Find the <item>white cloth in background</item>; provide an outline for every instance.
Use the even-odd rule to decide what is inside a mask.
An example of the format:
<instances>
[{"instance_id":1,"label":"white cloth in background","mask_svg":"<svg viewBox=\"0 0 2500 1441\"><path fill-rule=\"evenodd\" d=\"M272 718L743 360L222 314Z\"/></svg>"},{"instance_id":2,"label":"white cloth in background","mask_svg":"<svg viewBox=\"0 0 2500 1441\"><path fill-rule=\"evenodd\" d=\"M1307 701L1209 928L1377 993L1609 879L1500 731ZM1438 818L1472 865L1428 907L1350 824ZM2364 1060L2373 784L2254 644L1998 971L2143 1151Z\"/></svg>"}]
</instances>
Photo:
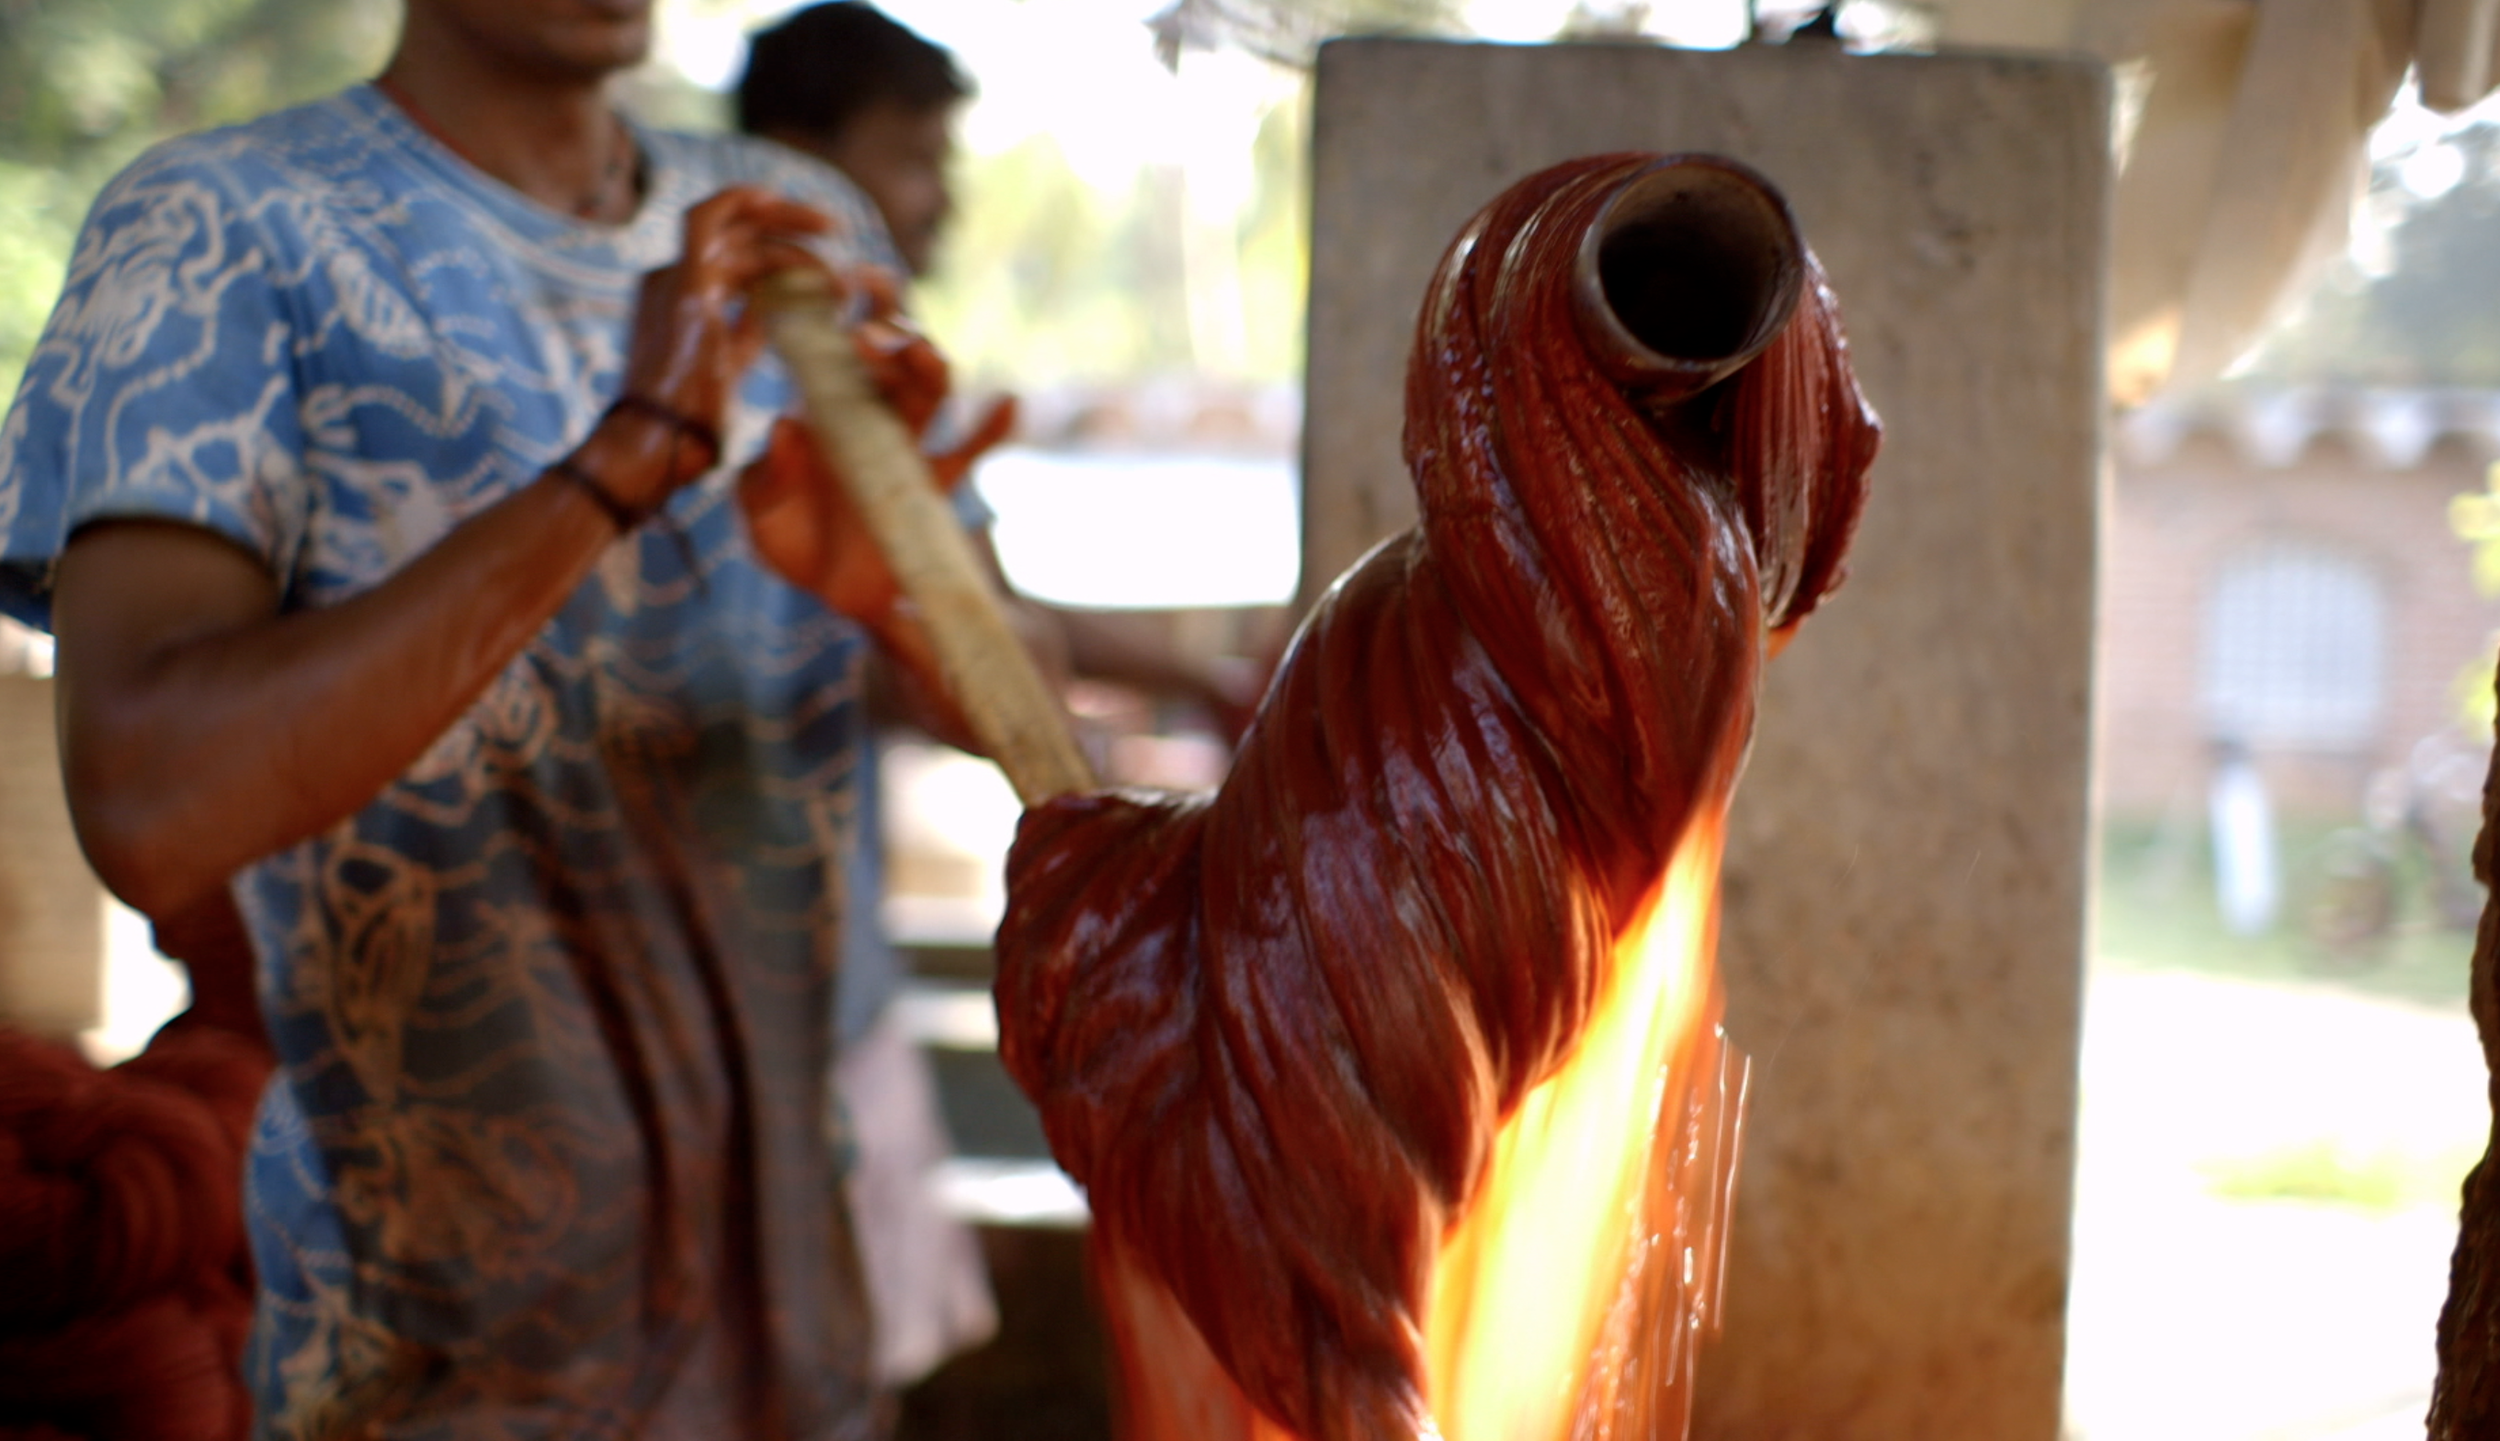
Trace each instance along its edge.
<instances>
[{"instance_id":1,"label":"white cloth in background","mask_svg":"<svg viewBox=\"0 0 2500 1441\"><path fill-rule=\"evenodd\" d=\"M2209 804L2218 904L2227 928L2233 935L2252 936L2271 930L2277 917L2282 891L2274 821L2265 784L2253 761L2244 752L2224 757L2211 782Z\"/></svg>"},{"instance_id":2,"label":"white cloth in background","mask_svg":"<svg viewBox=\"0 0 2500 1441\"><path fill-rule=\"evenodd\" d=\"M2277 318L2282 304L2348 243L2350 207L2364 173L2368 132L2385 116L2410 63L2421 63L2431 104L2450 108L2477 100L2490 85L2489 30L2474 44L2472 10L2488 12L2495 0L2435 0L2426 10L2457 13L2436 24L2414 0L1944 0L1932 10L1943 47L2046 50L2095 56L2116 68L2120 169L2114 201L2108 330L2110 390L2122 405L2141 401L2163 386L2198 383L2222 373Z\"/></svg>"},{"instance_id":3,"label":"white cloth in background","mask_svg":"<svg viewBox=\"0 0 2500 1441\"><path fill-rule=\"evenodd\" d=\"M943 1209L935 1188L935 1169L951 1155L930 1063L903 1028L898 1007L890 1007L863 1036L847 1044L836 1066L835 1086L848 1117L853 1156L846 1183L874 1317L874 1374L881 1385L900 1387L922 1378L952 1356L987 1341L998 1329L995 1305L975 1234Z\"/></svg>"}]
</instances>

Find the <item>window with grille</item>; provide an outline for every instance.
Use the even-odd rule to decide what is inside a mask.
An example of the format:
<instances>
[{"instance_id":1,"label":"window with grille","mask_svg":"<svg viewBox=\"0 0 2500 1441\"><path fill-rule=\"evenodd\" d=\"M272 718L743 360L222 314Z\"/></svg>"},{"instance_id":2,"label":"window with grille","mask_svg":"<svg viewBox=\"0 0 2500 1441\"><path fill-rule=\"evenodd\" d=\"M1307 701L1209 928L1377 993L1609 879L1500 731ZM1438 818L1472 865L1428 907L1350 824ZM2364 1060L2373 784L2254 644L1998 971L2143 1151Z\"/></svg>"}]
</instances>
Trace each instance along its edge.
<instances>
[{"instance_id":1,"label":"window with grille","mask_svg":"<svg viewBox=\"0 0 2500 1441\"><path fill-rule=\"evenodd\" d=\"M2202 703L2209 734L2255 746L2334 751L2363 749L2375 739L2382 707L2385 671L2385 604L2378 579L2360 562L2317 545L2276 543L2243 554L2225 565L2208 598L2202 674Z\"/></svg>"}]
</instances>

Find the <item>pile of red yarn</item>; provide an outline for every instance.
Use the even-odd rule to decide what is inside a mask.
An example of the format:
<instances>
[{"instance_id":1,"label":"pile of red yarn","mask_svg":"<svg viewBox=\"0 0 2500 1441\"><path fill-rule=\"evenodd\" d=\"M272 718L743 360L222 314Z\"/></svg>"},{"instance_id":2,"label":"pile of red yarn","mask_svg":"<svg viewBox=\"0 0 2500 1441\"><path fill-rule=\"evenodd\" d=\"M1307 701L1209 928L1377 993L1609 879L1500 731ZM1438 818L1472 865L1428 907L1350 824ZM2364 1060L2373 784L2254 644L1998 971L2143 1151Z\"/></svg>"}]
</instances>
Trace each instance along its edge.
<instances>
[{"instance_id":1,"label":"pile of red yarn","mask_svg":"<svg viewBox=\"0 0 2500 1441\"><path fill-rule=\"evenodd\" d=\"M241 1175L252 1115L272 1062L264 1045L216 1027L175 1023L128 1063L100 1072L68 1046L0 1028L0 1277L0 1441L223 1441L248 1435L251 1409L241 1381L241 1355L252 1312L252 1279L242 1220Z\"/></svg>"}]
</instances>

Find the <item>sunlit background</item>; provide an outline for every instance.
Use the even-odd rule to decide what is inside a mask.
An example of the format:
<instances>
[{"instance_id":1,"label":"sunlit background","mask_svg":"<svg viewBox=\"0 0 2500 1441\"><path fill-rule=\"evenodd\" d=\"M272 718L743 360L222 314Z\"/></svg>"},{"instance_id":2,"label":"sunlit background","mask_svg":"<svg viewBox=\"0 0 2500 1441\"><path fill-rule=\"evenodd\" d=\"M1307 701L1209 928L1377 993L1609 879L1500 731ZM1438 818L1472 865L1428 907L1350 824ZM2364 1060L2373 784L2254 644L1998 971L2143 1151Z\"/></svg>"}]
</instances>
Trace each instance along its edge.
<instances>
[{"instance_id":1,"label":"sunlit background","mask_svg":"<svg viewBox=\"0 0 2500 1441\"><path fill-rule=\"evenodd\" d=\"M2500 517L2484 468L2500 451L2500 132L2484 116L2436 117L2406 99L2375 134L2369 186L2347 244L2233 375L2120 415L2101 662L2107 820L2085 1052L2069 1414L2084 1441L2284 1441L2419 1436L2460 1179L2489 1127L2464 981L2478 891L2463 871L2486 750ZM1158 0L893 0L892 15L954 51L980 88L959 129L958 218L915 305L973 393L1011 389L1025 400L1026 431L979 475L1010 577L1036 596L1076 606L1190 609L1197 635L1235 644L1299 584L1295 471L1306 258L1307 34L1197 34ZM14 385L93 189L155 136L251 114L371 72L395 22L389 0L20 0L0 16L0 385ZM909 937L976 938L1002 901L996 863L1017 812L994 771L925 745L889 765L897 929ZM1317 29L1384 26L1530 42L1569 32L1731 46L1749 26L1736 0L1607 5L1600 0L1389 0L1314 13ZM659 57L630 87L637 108L668 123L717 127L748 30L793 7L764 0L663 0ZM185 997L135 916L114 910L98 1057L129 1055ZM1142 767L1204 777L1221 765L1200 725L1150 716L1124 737ZM1915 9L1853 5L1844 26L1863 46L1922 43ZM978 1047L981 1027L933 1002L929 1031ZM20 636L0 652L40 674L47 649Z\"/></svg>"}]
</instances>

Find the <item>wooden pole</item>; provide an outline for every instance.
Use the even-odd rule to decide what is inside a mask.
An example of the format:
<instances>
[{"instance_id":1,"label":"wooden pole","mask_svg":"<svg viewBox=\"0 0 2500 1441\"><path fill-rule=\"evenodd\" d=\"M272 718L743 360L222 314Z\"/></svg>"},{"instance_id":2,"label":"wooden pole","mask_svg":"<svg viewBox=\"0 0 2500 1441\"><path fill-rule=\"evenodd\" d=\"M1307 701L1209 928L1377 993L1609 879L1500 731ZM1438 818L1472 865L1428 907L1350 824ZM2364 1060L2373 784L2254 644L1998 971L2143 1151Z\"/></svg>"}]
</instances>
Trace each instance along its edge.
<instances>
[{"instance_id":1,"label":"wooden pole","mask_svg":"<svg viewBox=\"0 0 2500 1441\"><path fill-rule=\"evenodd\" d=\"M1026 807L1097 783L1069 728L1063 705L1009 625L995 589L906 427L879 395L837 312L837 299L822 276L792 270L770 281L759 293L772 339L798 383L804 411L906 596L914 603L946 683L980 746L1003 770Z\"/></svg>"}]
</instances>

